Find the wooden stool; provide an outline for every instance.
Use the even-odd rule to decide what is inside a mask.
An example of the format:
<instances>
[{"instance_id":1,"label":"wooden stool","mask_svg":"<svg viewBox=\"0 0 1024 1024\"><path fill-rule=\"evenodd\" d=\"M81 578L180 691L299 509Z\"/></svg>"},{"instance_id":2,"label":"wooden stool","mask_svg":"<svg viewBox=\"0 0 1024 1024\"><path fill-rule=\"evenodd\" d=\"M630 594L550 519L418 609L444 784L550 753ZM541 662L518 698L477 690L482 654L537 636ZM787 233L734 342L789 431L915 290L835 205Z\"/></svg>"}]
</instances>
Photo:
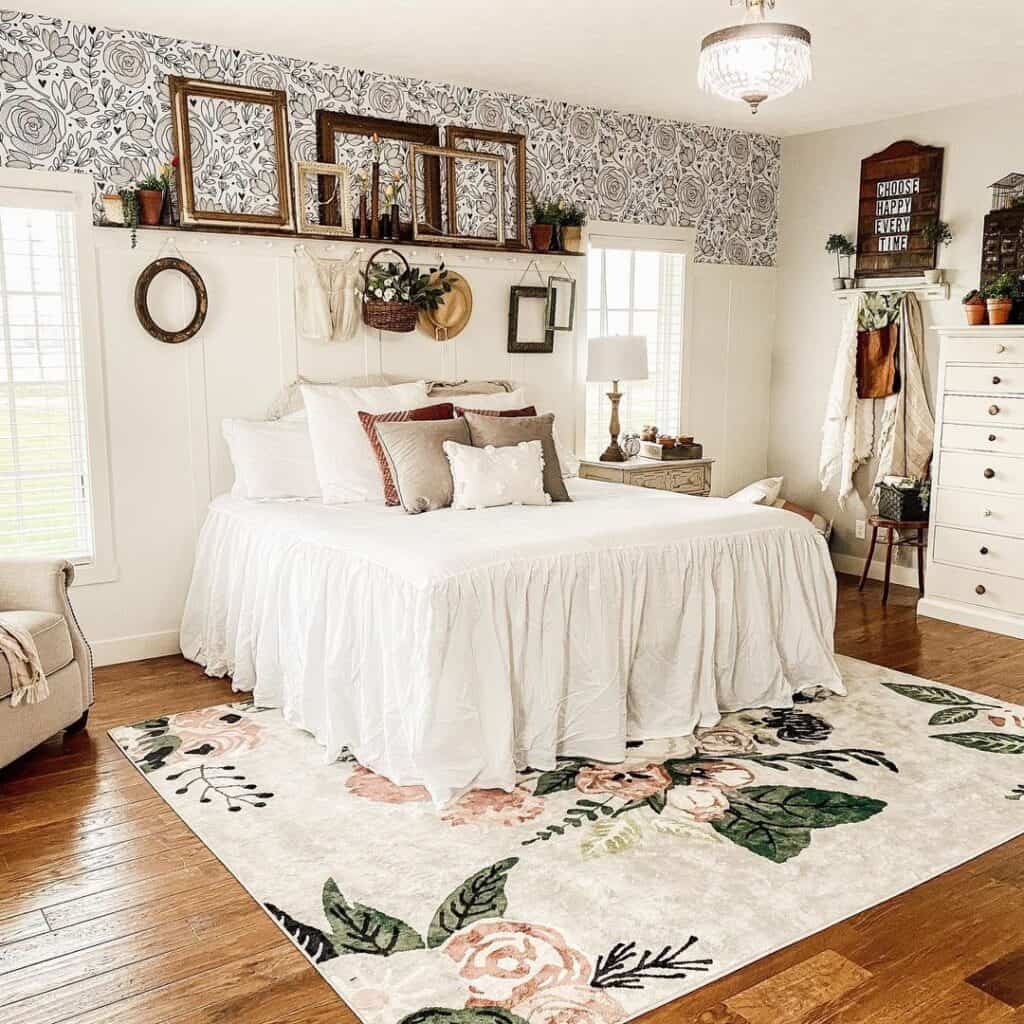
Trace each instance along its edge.
<instances>
[{"instance_id":1,"label":"wooden stool","mask_svg":"<svg viewBox=\"0 0 1024 1024\"><path fill-rule=\"evenodd\" d=\"M919 588L920 594L924 596L924 558L927 545L926 533L928 526L928 521L897 521L874 515L867 519L872 531L868 555L858 589L862 590L867 579L875 550L879 528L887 530L887 546L882 603L886 604L889 596L890 580L893 552L894 547L906 546L918 548L917 560ZM895 531L915 531L916 537L910 538L894 539Z\"/></svg>"}]
</instances>

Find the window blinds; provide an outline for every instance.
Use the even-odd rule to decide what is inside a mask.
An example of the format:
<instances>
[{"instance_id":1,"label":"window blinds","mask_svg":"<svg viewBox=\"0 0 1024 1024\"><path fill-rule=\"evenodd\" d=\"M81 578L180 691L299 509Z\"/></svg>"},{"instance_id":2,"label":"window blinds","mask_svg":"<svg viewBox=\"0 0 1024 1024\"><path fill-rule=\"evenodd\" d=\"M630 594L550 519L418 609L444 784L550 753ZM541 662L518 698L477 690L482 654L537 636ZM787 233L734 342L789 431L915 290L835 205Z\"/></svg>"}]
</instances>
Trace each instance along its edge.
<instances>
[{"instance_id":1,"label":"window blinds","mask_svg":"<svg viewBox=\"0 0 1024 1024\"><path fill-rule=\"evenodd\" d=\"M57 193L27 195L14 189L0 189L0 553L26 555L55 555L86 562L94 555L76 246L73 198Z\"/></svg>"},{"instance_id":2,"label":"window blinds","mask_svg":"<svg viewBox=\"0 0 1024 1024\"><path fill-rule=\"evenodd\" d=\"M644 424L654 424L663 432L674 433L680 430L684 268L685 255L680 252L653 251L617 241L614 247L590 247L588 273L588 335L641 335L647 337L649 380L624 382L619 389L625 394L619 409L623 432L639 432ZM604 384L587 383L585 452L593 459L607 446L610 409Z\"/></svg>"}]
</instances>

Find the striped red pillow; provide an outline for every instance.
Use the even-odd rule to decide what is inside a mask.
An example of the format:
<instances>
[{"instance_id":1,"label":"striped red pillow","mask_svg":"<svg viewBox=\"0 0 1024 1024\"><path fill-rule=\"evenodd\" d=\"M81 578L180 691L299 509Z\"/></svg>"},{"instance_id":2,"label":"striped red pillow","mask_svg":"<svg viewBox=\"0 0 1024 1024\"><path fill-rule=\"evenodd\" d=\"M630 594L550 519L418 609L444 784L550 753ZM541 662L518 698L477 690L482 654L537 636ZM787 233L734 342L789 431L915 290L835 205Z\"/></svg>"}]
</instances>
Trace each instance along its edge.
<instances>
[{"instance_id":1,"label":"striped red pillow","mask_svg":"<svg viewBox=\"0 0 1024 1024\"><path fill-rule=\"evenodd\" d=\"M460 417L467 412L479 415L493 417L530 417L538 415L533 405L515 410L483 410L471 409L455 406L455 415Z\"/></svg>"},{"instance_id":2,"label":"striped red pillow","mask_svg":"<svg viewBox=\"0 0 1024 1024\"><path fill-rule=\"evenodd\" d=\"M358 415L375 456L382 479L385 502L389 506L398 506L400 502L388 462L376 429L376 422L388 422L418 420L436 420L453 419L454 409L452 403L441 403L416 409L376 414L360 411Z\"/></svg>"}]
</instances>

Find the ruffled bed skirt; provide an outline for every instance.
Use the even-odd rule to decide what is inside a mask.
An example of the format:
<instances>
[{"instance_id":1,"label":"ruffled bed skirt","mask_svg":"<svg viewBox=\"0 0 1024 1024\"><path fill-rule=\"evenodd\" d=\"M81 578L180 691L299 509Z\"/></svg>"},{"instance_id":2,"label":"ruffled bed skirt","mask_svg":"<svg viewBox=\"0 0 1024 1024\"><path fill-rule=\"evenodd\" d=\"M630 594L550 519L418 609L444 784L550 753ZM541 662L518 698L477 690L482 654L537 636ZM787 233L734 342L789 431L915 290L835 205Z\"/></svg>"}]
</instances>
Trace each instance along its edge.
<instances>
[{"instance_id":1,"label":"ruffled bed skirt","mask_svg":"<svg viewBox=\"0 0 1024 1024\"><path fill-rule=\"evenodd\" d=\"M492 564L428 582L405 580L391 569L290 531L264 528L253 516L235 514L229 502L212 506L202 532L181 632L182 651L214 676L231 675L234 689L252 692L259 705L282 708L287 721L313 734L333 760L347 746L362 764L401 785L424 784L439 805L474 787L512 788L517 768L551 769L557 756L579 756L612 762L624 760L627 740L684 737L718 722L721 712L752 707L790 707L794 692L818 686L845 693L832 653L836 584L825 545L813 531L772 528L647 546L625 546Z\"/></svg>"}]
</instances>

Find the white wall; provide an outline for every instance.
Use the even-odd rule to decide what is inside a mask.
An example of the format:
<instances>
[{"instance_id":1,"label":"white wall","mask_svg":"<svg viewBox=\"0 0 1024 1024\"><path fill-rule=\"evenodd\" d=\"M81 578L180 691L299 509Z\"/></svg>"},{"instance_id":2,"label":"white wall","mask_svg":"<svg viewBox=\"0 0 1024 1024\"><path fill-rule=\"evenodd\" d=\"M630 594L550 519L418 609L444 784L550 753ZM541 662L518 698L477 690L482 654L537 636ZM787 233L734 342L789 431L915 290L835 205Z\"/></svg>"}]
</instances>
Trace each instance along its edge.
<instances>
[{"instance_id":1,"label":"white wall","mask_svg":"<svg viewBox=\"0 0 1024 1024\"><path fill-rule=\"evenodd\" d=\"M529 256L446 251L448 265L466 275L474 292L474 318L457 340L440 344L421 334L397 335L369 331L347 343L323 343L295 337L292 273L293 240L177 232L173 241L206 281L210 302L208 319L197 337L182 345L162 345L143 331L134 315L133 288L140 270L159 255L167 234L140 232L138 249L129 249L127 232L96 228L92 230L99 277L118 579L111 583L75 587L74 602L100 664L176 652L178 624L190 576L195 543L208 500L230 487L231 470L219 426L223 417L261 417L282 387L300 374L322 379L380 372L440 378L512 378L526 385L530 402L552 411L569 436L575 422L579 339L560 332L552 355L510 355L506 352L508 289L522 278ZM774 298L775 270L702 264L694 265L688 325L688 400L685 426L705 442L707 454L718 459L713 476L716 494L764 474L767 447L768 369ZM171 328L191 316L191 294L180 275L164 274L153 283L150 300L157 321ZM585 259L566 260L580 283L577 309L585 309ZM321 255L341 256L351 244L309 241L304 244ZM409 256L424 265L437 263L435 252L409 249ZM541 260L544 274L560 272L558 257Z\"/></svg>"},{"instance_id":2,"label":"white wall","mask_svg":"<svg viewBox=\"0 0 1024 1024\"><path fill-rule=\"evenodd\" d=\"M831 232L846 232L855 238L861 160L902 138L945 148L941 217L951 223L955 242L939 254L952 288L950 301L923 303L926 326L962 322L961 296L979 283L983 219L990 206L990 184L1010 171L1024 170L1024 137L1019 130L1019 100L1011 99L953 108L866 125L784 139L778 271L778 312L772 358L771 421L768 472L786 475L785 496L835 519L834 552L848 569L866 556L866 543L855 538L854 523L870 514L870 489L875 467L863 467L856 479L858 492L840 512L832 496L822 494L816 481L822 422L843 312L847 307L836 300L830 288L836 261L823 251L826 238ZM937 340L927 331L927 356L933 396L937 358Z\"/></svg>"}]
</instances>

